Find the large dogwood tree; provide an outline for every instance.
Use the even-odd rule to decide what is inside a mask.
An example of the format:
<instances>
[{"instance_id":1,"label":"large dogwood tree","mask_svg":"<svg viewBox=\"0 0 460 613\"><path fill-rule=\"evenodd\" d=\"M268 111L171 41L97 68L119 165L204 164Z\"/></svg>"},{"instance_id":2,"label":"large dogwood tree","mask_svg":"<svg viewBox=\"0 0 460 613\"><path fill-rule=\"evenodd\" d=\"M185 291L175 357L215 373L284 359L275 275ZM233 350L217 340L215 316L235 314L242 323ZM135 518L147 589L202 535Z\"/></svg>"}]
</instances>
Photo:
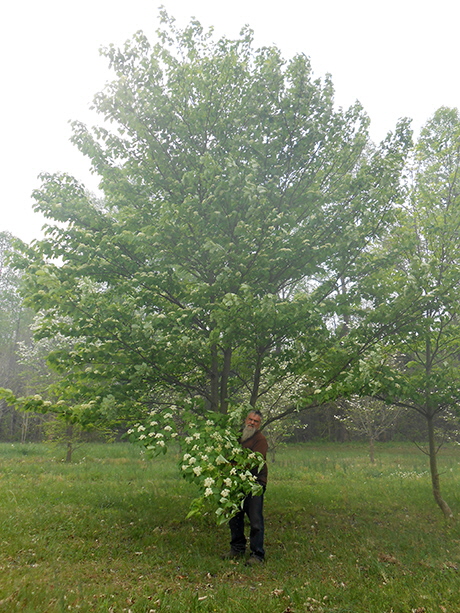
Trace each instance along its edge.
<instances>
[{"instance_id":1,"label":"large dogwood tree","mask_svg":"<svg viewBox=\"0 0 460 613\"><path fill-rule=\"evenodd\" d=\"M404 121L377 147L369 140L367 116L358 103L345 110L336 108L331 78L314 79L308 57L300 55L286 61L276 47L254 49L251 30L245 29L237 40L217 39L195 21L182 30L163 12L157 41L152 44L140 32L122 48L108 47L104 52L116 77L93 101L104 126L90 129L77 122L73 124L73 142L90 160L103 196L94 196L67 174L42 175L42 187L35 192L36 207L49 221L46 238L25 248L21 265L25 270L27 303L41 314L36 324L38 338L59 335L68 341L49 356L49 361L62 375L54 393L84 419L132 414L167 405L226 414L233 404L253 406L274 386L291 376L303 379L303 398L319 399L352 360L383 333L376 324L364 326L362 335L348 333L367 318L358 284L369 269L368 248L388 229L400 191L400 176L411 134Z\"/></svg>"}]
</instances>

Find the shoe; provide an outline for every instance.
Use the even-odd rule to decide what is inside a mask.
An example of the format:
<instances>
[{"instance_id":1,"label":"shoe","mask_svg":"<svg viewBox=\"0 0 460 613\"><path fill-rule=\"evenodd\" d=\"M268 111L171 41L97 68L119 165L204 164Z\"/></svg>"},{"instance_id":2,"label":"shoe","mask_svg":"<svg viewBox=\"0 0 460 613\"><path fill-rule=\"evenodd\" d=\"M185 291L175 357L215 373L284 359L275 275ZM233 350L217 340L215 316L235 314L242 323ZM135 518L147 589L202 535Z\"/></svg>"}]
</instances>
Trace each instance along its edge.
<instances>
[{"instance_id":1,"label":"shoe","mask_svg":"<svg viewBox=\"0 0 460 613\"><path fill-rule=\"evenodd\" d=\"M248 559L245 564L247 566L252 566L259 565L264 563L264 559L255 555L251 555Z\"/></svg>"},{"instance_id":2,"label":"shoe","mask_svg":"<svg viewBox=\"0 0 460 613\"><path fill-rule=\"evenodd\" d=\"M229 550L229 551L221 556L221 559L226 560L235 559L243 557L245 554L245 552L232 549Z\"/></svg>"}]
</instances>

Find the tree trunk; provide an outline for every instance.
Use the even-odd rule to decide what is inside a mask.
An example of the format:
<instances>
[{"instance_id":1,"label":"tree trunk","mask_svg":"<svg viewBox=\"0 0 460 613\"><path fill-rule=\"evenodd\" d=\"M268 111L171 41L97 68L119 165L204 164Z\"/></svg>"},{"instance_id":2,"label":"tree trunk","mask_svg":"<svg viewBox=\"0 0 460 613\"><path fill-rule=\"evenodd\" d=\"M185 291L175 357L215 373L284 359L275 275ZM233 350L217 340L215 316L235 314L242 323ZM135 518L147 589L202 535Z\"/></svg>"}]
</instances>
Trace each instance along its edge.
<instances>
[{"instance_id":1,"label":"tree trunk","mask_svg":"<svg viewBox=\"0 0 460 613\"><path fill-rule=\"evenodd\" d=\"M68 425L66 434L67 436L67 444L66 463L71 463L72 461L73 445L73 427L70 423L70 425Z\"/></svg>"},{"instance_id":2,"label":"tree trunk","mask_svg":"<svg viewBox=\"0 0 460 613\"><path fill-rule=\"evenodd\" d=\"M211 348L211 361L210 382L211 410L216 412L219 411L219 383L218 360L218 352L217 347L214 343Z\"/></svg>"},{"instance_id":3,"label":"tree trunk","mask_svg":"<svg viewBox=\"0 0 460 613\"><path fill-rule=\"evenodd\" d=\"M261 375L261 370L262 358L259 353L256 366L254 372L253 385L251 393L250 402L251 407L255 407L259 396L259 390Z\"/></svg>"},{"instance_id":4,"label":"tree trunk","mask_svg":"<svg viewBox=\"0 0 460 613\"><path fill-rule=\"evenodd\" d=\"M222 375L221 375L220 398L220 411L224 414L226 414L228 409L228 384L230 373L231 368L232 348L227 348L229 349L224 350Z\"/></svg>"},{"instance_id":5,"label":"tree trunk","mask_svg":"<svg viewBox=\"0 0 460 613\"><path fill-rule=\"evenodd\" d=\"M370 436L369 441L369 451L370 463L373 464L375 463L375 444L374 446L375 440L373 436Z\"/></svg>"},{"instance_id":6,"label":"tree trunk","mask_svg":"<svg viewBox=\"0 0 460 613\"><path fill-rule=\"evenodd\" d=\"M435 440L433 417L434 416L430 415L427 418L429 449L430 468L433 494L436 502L442 511L445 517L449 519L453 517L453 513L447 503L443 499L441 494L439 474L437 468L437 454Z\"/></svg>"},{"instance_id":7,"label":"tree trunk","mask_svg":"<svg viewBox=\"0 0 460 613\"><path fill-rule=\"evenodd\" d=\"M23 444L26 442L27 438L28 429L29 423L29 419L30 415L28 413L24 414L23 414L21 430L21 443Z\"/></svg>"}]
</instances>

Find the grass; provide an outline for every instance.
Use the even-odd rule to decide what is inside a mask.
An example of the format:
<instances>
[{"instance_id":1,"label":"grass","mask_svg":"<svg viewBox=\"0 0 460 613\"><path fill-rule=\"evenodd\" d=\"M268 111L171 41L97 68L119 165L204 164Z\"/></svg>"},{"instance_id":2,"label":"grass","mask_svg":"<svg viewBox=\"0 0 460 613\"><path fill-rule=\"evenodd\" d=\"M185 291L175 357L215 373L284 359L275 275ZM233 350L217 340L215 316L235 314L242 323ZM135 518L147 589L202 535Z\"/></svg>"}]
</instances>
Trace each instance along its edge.
<instances>
[{"instance_id":1,"label":"grass","mask_svg":"<svg viewBox=\"0 0 460 613\"><path fill-rule=\"evenodd\" d=\"M220 554L228 548L228 527L215 527L211 517L184 519L196 490L180 478L176 467L178 456L173 453L150 462L135 447L126 444L85 446L75 456L75 464L63 463L57 451L40 445L0 444L0 612L53 613L67 611L118 613L188 612L273 613L454 613L459 610L460 527L458 521L446 522L432 497L426 457L410 445L383 444L377 448L376 463L370 466L365 445L304 444L286 447L278 452L275 464L269 464L269 483L265 504L267 562L263 567L247 568L240 562L220 560ZM441 481L444 496L458 517L460 509L460 449L444 449L440 458Z\"/></svg>"}]
</instances>

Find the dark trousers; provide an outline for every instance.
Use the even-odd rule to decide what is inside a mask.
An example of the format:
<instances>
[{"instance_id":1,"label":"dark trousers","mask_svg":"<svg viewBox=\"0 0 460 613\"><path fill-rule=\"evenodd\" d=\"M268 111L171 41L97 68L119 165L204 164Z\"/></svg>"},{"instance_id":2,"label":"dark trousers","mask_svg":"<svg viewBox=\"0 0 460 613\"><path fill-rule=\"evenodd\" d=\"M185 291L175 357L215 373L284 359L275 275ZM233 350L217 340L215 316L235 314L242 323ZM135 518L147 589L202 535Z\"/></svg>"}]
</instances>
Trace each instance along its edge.
<instances>
[{"instance_id":1,"label":"dark trousers","mask_svg":"<svg viewBox=\"0 0 460 613\"><path fill-rule=\"evenodd\" d=\"M230 519L229 524L231 535L231 549L237 552L243 553L246 548L246 538L244 532L244 525L245 515L249 517L250 529L249 540L251 555L256 556L263 559L265 554L264 549L264 531L263 502L264 496L253 496L251 495L245 498L242 509L235 516Z\"/></svg>"}]
</instances>

